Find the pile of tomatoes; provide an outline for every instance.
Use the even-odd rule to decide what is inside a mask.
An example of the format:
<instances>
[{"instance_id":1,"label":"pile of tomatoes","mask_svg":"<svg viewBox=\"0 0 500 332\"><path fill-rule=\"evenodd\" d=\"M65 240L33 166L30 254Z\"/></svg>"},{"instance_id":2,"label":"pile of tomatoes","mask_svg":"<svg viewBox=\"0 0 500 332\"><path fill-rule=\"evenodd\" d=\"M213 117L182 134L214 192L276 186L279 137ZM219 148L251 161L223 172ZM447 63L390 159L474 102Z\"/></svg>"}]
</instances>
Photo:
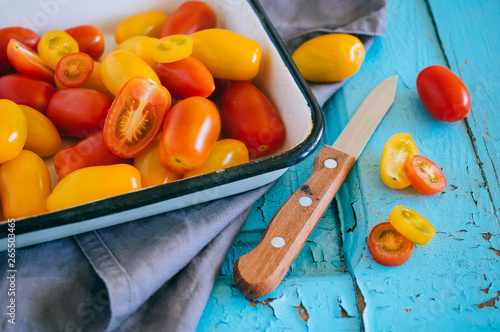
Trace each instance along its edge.
<instances>
[{"instance_id":1,"label":"pile of tomatoes","mask_svg":"<svg viewBox=\"0 0 500 332\"><path fill-rule=\"evenodd\" d=\"M255 41L228 30L216 28L217 18L213 9L201 1L188 1L181 5L169 16L159 11L150 11L127 17L115 29L116 48L104 56L104 36L98 27L87 25L47 32L41 36L26 28L10 27L0 29L0 192L4 218L19 218L65 208L147 187L161 184L245 163L250 159L271 153L281 145L284 137L284 128L278 112L263 92L251 82L258 73L263 51ZM47 165L52 163L60 179L53 189ZM74 144L61 148L69 138Z\"/></svg>"}]
</instances>

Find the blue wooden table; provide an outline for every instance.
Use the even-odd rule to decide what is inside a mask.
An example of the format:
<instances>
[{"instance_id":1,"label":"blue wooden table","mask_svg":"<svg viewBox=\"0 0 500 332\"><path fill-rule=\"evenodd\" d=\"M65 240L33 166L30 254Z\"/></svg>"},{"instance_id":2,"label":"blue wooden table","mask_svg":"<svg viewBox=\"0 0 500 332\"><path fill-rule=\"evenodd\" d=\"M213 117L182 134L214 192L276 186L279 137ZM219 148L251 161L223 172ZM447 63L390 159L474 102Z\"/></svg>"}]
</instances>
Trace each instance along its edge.
<instances>
[{"instance_id":1,"label":"blue wooden table","mask_svg":"<svg viewBox=\"0 0 500 332\"><path fill-rule=\"evenodd\" d=\"M198 331L315 331L366 330L372 331L463 330L500 330L500 241L499 220L500 198L500 65L500 0L389 0L388 28L385 36L376 38L360 70L323 108L326 119L326 133L324 143L331 144L370 90L380 81L395 74L400 75L395 102L362 154L348 178L279 287L265 298L249 301L235 288L232 278L232 268L236 259L254 247L280 204L305 181L311 172L313 156L288 170L262 199L257 202L247 222L231 248L198 327ZM394 190L384 185L379 176L380 158L384 144L391 136L401 132L410 133L414 138L421 154L436 162L443 169L449 185L442 193L429 197L421 195L412 188ZM366 247L366 237L373 226L387 220L387 216L397 204L415 209L433 223L438 233L427 246L416 246L409 261L400 267L385 267L375 263ZM421 69L434 64L447 66L462 78L471 93L472 109L465 121L448 124L437 121L423 108L416 91L415 80Z\"/></svg>"}]
</instances>

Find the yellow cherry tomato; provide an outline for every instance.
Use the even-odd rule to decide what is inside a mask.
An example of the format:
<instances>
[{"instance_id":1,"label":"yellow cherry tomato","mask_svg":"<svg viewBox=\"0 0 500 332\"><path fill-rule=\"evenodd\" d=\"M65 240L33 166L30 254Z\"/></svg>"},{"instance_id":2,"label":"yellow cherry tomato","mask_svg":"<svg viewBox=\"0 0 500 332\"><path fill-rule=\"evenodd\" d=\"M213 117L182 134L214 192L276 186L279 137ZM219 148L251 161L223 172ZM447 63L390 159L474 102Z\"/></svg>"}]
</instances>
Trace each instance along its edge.
<instances>
[{"instance_id":1,"label":"yellow cherry tomato","mask_svg":"<svg viewBox=\"0 0 500 332\"><path fill-rule=\"evenodd\" d=\"M201 167L184 174L184 178L187 178L223 169L249 162L249 154L246 145L241 141L234 139L222 139L214 144L205 163Z\"/></svg>"},{"instance_id":2,"label":"yellow cherry tomato","mask_svg":"<svg viewBox=\"0 0 500 332\"><path fill-rule=\"evenodd\" d=\"M418 149L412 136L407 133L401 133L393 136L388 140L384 147L382 154L380 170L382 181L391 188L396 189L402 189L407 187L411 184L406 175L405 170L405 163L415 155L418 155Z\"/></svg>"},{"instance_id":3,"label":"yellow cherry tomato","mask_svg":"<svg viewBox=\"0 0 500 332\"><path fill-rule=\"evenodd\" d=\"M117 44L119 44L131 37L142 35L153 37L158 37L163 27L168 20L168 16L162 12L153 10L130 16L119 23L115 31L115 40Z\"/></svg>"},{"instance_id":4,"label":"yellow cherry tomato","mask_svg":"<svg viewBox=\"0 0 500 332\"><path fill-rule=\"evenodd\" d=\"M250 39L229 30L213 28L201 30L190 35L193 39L193 47L192 56L201 61L209 70L212 74L214 78L245 81L253 79L258 73L262 59L262 51L260 45L256 42Z\"/></svg>"},{"instance_id":5,"label":"yellow cherry tomato","mask_svg":"<svg viewBox=\"0 0 500 332\"><path fill-rule=\"evenodd\" d=\"M51 182L48 168L43 160L38 155L31 151L26 150L22 150L16 158L4 163L0 167L0 194L4 216L7 218L20 218L28 216L36 215L47 212L45 202L51 191Z\"/></svg>"},{"instance_id":6,"label":"yellow cherry tomato","mask_svg":"<svg viewBox=\"0 0 500 332\"><path fill-rule=\"evenodd\" d=\"M178 61L186 58L192 54L193 44L193 39L187 35L179 34L170 35L161 39L153 45L152 51L152 55L155 61L159 63L169 63Z\"/></svg>"},{"instance_id":7,"label":"yellow cherry tomato","mask_svg":"<svg viewBox=\"0 0 500 332\"><path fill-rule=\"evenodd\" d=\"M124 50L129 51L133 53L139 57L151 66L151 68L155 68L157 63L154 59L152 53L153 45L160 40L157 38L145 36L136 36L128 39L119 44L114 50Z\"/></svg>"},{"instance_id":8,"label":"yellow cherry tomato","mask_svg":"<svg viewBox=\"0 0 500 332\"><path fill-rule=\"evenodd\" d=\"M38 44L37 48L39 55L45 64L51 68L55 70L57 64L60 59L66 55L71 53L75 53L79 52L79 46L76 40L72 37L65 31L54 30L46 33L42 36Z\"/></svg>"},{"instance_id":9,"label":"yellow cherry tomato","mask_svg":"<svg viewBox=\"0 0 500 332\"><path fill-rule=\"evenodd\" d=\"M177 174L170 171L163 166L160 161L158 155L158 150L159 140L157 140L150 148L140 155L134 159L134 166L138 169L141 174L141 178L143 187L149 187L163 184L177 180L181 179L182 175Z\"/></svg>"},{"instance_id":10,"label":"yellow cherry tomato","mask_svg":"<svg viewBox=\"0 0 500 332\"><path fill-rule=\"evenodd\" d=\"M42 158L55 154L61 148L61 138L56 128L50 120L42 113L31 107L23 105L18 105L23 111L27 121L27 137L24 149L34 152Z\"/></svg>"},{"instance_id":11,"label":"yellow cherry tomato","mask_svg":"<svg viewBox=\"0 0 500 332\"><path fill-rule=\"evenodd\" d=\"M22 150L26 141L27 135L27 123L25 115L19 106L11 100L4 99L0 99L0 164L16 157Z\"/></svg>"},{"instance_id":12,"label":"yellow cherry tomato","mask_svg":"<svg viewBox=\"0 0 500 332\"><path fill-rule=\"evenodd\" d=\"M155 71L143 60L131 52L123 50L118 50L110 53L103 59L101 66L101 74L102 80L107 89L115 96L116 96L123 85L133 77L139 76L153 80L156 84L161 84L161 83Z\"/></svg>"},{"instance_id":13,"label":"yellow cherry tomato","mask_svg":"<svg viewBox=\"0 0 500 332\"><path fill-rule=\"evenodd\" d=\"M142 188L140 172L134 167L127 164L114 164L116 165L96 166L82 168L72 172L63 178L55 187L45 203L49 211L55 211L87 203L93 201L127 193Z\"/></svg>"},{"instance_id":14,"label":"yellow cherry tomato","mask_svg":"<svg viewBox=\"0 0 500 332\"><path fill-rule=\"evenodd\" d=\"M396 206L392 211L388 217L389 221L394 228L404 236L411 241L418 244L425 245L433 238L436 232L432 224L425 218L417 212L412 209L402 206Z\"/></svg>"},{"instance_id":15,"label":"yellow cherry tomato","mask_svg":"<svg viewBox=\"0 0 500 332\"><path fill-rule=\"evenodd\" d=\"M359 69L364 59L365 51L363 44L357 37L347 34L329 34L318 36L307 41L297 48L292 55L292 58L296 64L302 76L307 80L313 82L333 82L340 81L349 77L356 73Z\"/></svg>"}]
</instances>

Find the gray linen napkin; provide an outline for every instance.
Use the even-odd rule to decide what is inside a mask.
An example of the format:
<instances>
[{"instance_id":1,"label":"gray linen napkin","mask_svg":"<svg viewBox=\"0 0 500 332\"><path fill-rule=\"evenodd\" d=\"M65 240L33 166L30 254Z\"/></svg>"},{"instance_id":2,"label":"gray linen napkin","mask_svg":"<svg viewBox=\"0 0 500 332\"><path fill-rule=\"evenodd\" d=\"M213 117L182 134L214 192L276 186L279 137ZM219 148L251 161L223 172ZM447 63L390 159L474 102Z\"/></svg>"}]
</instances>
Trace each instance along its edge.
<instances>
[{"instance_id":1,"label":"gray linen napkin","mask_svg":"<svg viewBox=\"0 0 500 332\"><path fill-rule=\"evenodd\" d=\"M15 289L16 312L15 325L8 322L9 317L3 314L0 323L0 331L195 331L222 263L233 241L246 219L253 205L273 184L269 184L253 191L104 229L38 245L16 251L16 265L17 269ZM331 32L355 33L369 49L374 35L384 34L387 6L385 0L290 0L286 1L260 0L264 8L291 52L300 43L316 35ZM11 297L8 292L7 252L1 252L0 259L4 267L0 272L0 306L5 310ZM345 82L332 84L315 84L311 87L321 105Z\"/></svg>"}]
</instances>

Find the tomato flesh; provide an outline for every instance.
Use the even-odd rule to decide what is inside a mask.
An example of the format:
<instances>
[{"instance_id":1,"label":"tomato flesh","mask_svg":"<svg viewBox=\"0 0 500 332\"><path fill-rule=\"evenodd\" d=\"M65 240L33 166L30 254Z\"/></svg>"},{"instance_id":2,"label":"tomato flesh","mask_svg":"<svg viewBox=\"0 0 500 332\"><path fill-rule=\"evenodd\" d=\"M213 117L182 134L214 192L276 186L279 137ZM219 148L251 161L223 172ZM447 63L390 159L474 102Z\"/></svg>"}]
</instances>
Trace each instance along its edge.
<instances>
[{"instance_id":1,"label":"tomato flesh","mask_svg":"<svg viewBox=\"0 0 500 332\"><path fill-rule=\"evenodd\" d=\"M141 77L135 77L127 82L119 92L112 104L104 124L104 140L109 149L115 154L124 158L132 158L137 156L146 150L153 144L161 129L166 115L171 106L171 96L167 89L151 80Z\"/></svg>"},{"instance_id":2,"label":"tomato flesh","mask_svg":"<svg viewBox=\"0 0 500 332\"><path fill-rule=\"evenodd\" d=\"M388 218L391 225L396 229L404 236L411 241L418 244L425 245L435 236L435 230L433 226L430 222L417 212L409 208L402 206L396 206L390 214Z\"/></svg>"},{"instance_id":3,"label":"tomato flesh","mask_svg":"<svg viewBox=\"0 0 500 332\"><path fill-rule=\"evenodd\" d=\"M446 179L441 169L432 161L420 155L414 155L405 165L405 172L407 177L414 188L421 193L428 196L436 194L444 190L447 185Z\"/></svg>"},{"instance_id":4,"label":"tomato flesh","mask_svg":"<svg viewBox=\"0 0 500 332\"><path fill-rule=\"evenodd\" d=\"M8 27L0 29L0 75L3 75L15 72L15 68L11 64L8 59L7 54L7 48L9 41L13 38L21 42L31 48L36 50L40 37L38 34L31 30L26 28L20 27Z\"/></svg>"},{"instance_id":5,"label":"tomato flesh","mask_svg":"<svg viewBox=\"0 0 500 332\"><path fill-rule=\"evenodd\" d=\"M386 266L398 266L403 264L408 261L413 251L414 243L405 237L400 233L388 222L384 222L375 226L371 231L367 239L368 248L371 253L374 260L379 264Z\"/></svg>"},{"instance_id":6,"label":"tomato flesh","mask_svg":"<svg viewBox=\"0 0 500 332\"><path fill-rule=\"evenodd\" d=\"M170 63L178 61L186 58L191 55L193 47L193 39L186 35L177 34L179 35L172 35L165 37L161 39L153 45L152 51L152 55L154 60L159 63Z\"/></svg>"},{"instance_id":7,"label":"tomato flesh","mask_svg":"<svg viewBox=\"0 0 500 332\"><path fill-rule=\"evenodd\" d=\"M59 60L67 54L79 52L79 47L77 41L67 33L63 31L56 30L50 31L44 34L37 45L37 49L39 54L42 59L50 68L55 69Z\"/></svg>"},{"instance_id":8,"label":"tomato flesh","mask_svg":"<svg viewBox=\"0 0 500 332\"><path fill-rule=\"evenodd\" d=\"M94 61L92 57L85 53L80 52L69 54L60 59L56 66L55 73L58 81L66 87L77 87L81 86L88 81L93 71L94 67Z\"/></svg>"},{"instance_id":9,"label":"tomato flesh","mask_svg":"<svg viewBox=\"0 0 500 332\"><path fill-rule=\"evenodd\" d=\"M411 157L418 154L418 149L412 136L407 133L401 133L393 136L387 141L383 149L381 160L380 173L382 181L391 188L396 189L402 189L408 187L410 184L405 172L405 165L407 161L411 159Z\"/></svg>"},{"instance_id":10,"label":"tomato flesh","mask_svg":"<svg viewBox=\"0 0 500 332\"><path fill-rule=\"evenodd\" d=\"M41 79L49 83L54 84L54 71L44 64L37 52L30 48L30 47L15 39L11 39L7 46L7 56L12 65L21 73Z\"/></svg>"}]
</instances>

